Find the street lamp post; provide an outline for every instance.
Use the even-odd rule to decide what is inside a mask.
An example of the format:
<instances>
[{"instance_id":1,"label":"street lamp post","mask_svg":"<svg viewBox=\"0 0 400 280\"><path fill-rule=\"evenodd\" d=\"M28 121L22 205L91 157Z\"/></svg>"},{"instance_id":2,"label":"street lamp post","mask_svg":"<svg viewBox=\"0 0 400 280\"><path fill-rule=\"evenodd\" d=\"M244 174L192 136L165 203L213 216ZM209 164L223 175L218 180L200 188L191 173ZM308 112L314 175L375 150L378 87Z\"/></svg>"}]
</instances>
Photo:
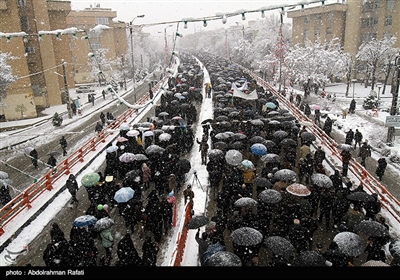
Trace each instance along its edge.
<instances>
[{"instance_id":1,"label":"street lamp post","mask_svg":"<svg viewBox=\"0 0 400 280\"><path fill-rule=\"evenodd\" d=\"M357 79L352 79L351 82L352 80L353 88L353 98L351 99L354 99L355 91L355 84L357 81Z\"/></svg>"},{"instance_id":2,"label":"street lamp post","mask_svg":"<svg viewBox=\"0 0 400 280\"><path fill-rule=\"evenodd\" d=\"M164 36L165 48L164 52L165 50L164 57L164 63L165 67L168 67L168 56L169 50L168 45L167 34L166 32L167 28L174 26L172 24L167 26L164 29Z\"/></svg>"},{"instance_id":3,"label":"street lamp post","mask_svg":"<svg viewBox=\"0 0 400 280\"><path fill-rule=\"evenodd\" d=\"M68 115L71 120L72 118L72 112L70 96L68 86L66 73L66 69L65 65L66 63L64 59L62 59L62 65L63 75L65 91L67 98L67 105Z\"/></svg>"},{"instance_id":4,"label":"street lamp post","mask_svg":"<svg viewBox=\"0 0 400 280\"><path fill-rule=\"evenodd\" d=\"M397 107L398 97L400 85L400 55L398 55L395 59L394 67L395 67L394 75L392 85L391 92L392 90L392 102L390 110L390 115L392 116L396 115L397 111ZM392 145L394 136L395 134L395 127L389 125L388 129L387 138L387 142L391 145Z\"/></svg>"},{"instance_id":5,"label":"street lamp post","mask_svg":"<svg viewBox=\"0 0 400 280\"><path fill-rule=\"evenodd\" d=\"M142 18L146 15L142 14L144 15L139 15L133 18L129 25L130 25L130 30L131 48L131 61L132 65L133 79L133 90L135 87L135 78L134 55L133 38L133 21L137 18ZM134 100L136 104L136 93L134 93Z\"/></svg>"}]
</instances>

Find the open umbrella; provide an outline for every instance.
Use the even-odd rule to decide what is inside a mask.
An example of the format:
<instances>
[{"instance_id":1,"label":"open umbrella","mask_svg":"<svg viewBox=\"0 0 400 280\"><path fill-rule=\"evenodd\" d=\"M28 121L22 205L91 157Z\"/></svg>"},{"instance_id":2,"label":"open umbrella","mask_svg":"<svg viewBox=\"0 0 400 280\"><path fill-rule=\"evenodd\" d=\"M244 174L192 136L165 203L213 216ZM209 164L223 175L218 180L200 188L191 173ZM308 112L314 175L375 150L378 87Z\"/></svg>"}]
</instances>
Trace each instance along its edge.
<instances>
[{"instance_id":1,"label":"open umbrella","mask_svg":"<svg viewBox=\"0 0 400 280\"><path fill-rule=\"evenodd\" d=\"M287 192L292 194L296 196L307 196L311 194L311 192L308 188L308 187L302 184L298 183L294 183L285 188Z\"/></svg>"},{"instance_id":2,"label":"open umbrella","mask_svg":"<svg viewBox=\"0 0 400 280\"><path fill-rule=\"evenodd\" d=\"M275 109L277 107L275 103L271 102L268 102L264 105L268 108L271 109Z\"/></svg>"},{"instance_id":3,"label":"open umbrella","mask_svg":"<svg viewBox=\"0 0 400 280\"><path fill-rule=\"evenodd\" d=\"M149 137L154 136L154 134L152 130L147 130L149 131L145 131L143 134L144 137Z\"/></svg>"},{"instance_id":4,"label":"open umbrella","mask_svg":"<svg viewBox=\"0 0 400 280\"><path fill-rule=\"evenodd\" d=\"M130 130L130 128L129 124L123 123L122 123L119 128L121 130L125 130L123 131L127 130Z\"/></svg>"},{"instance_id":5,"label":"open umbrella","mask_svg":"<svg viewBox=\"0 0 400 280\"><path fill-rule=\"evenodd\" d=\"M278 154L272 153L268 153L264 155L259 159L262 161L266 163L279 163L280 161L280 156Z\"/></svg>"},{"instance_id":6,"label":"open umbrella","mask_svg":"<svg viewBox=\"0 0 400 280\"><path fill-rule=\"evenodd\" d=\"M223 159L224 155L224 152L222 150L218 149L210 149L208 152L208 156L210 160L219 159Z\"/></svg>"},{"instance_id":7,"label":"open umbrella","mask_svg":"<svg viewBox=\"0 0 400 280\"><path fill-rule=\"evenodd\" d=\"M136 161L143 161L148 160L148 157L146 155L139 153L138 154L134 154L132 157L133 160Z\"/></svg>"},{"instance_id":8,"label":"open umbrella","mask_svg":"<svg viewBox=\"0 0 400 280\"><path fill-rule=\"evenodd\" d=\"M242 262L240 258L235 254L231 252L227 251L218 251L210 256L207 261L207 266L218 267L238 267L242 266Z\"/></svg>"},{"instance_id":9,"label":"open umbrella","mask_svg":"<svg viewBox=\"0 0 400 280\"><path fill-rule=\"evenodd\" d=\"M83 227L92 225L96 223L97 222L97 218L95 216L89 215L84 215L77 217L73 222L73 226L79 227Z\"/></svg>"},{"instance_id":10,"label":"open umbrella","mask_svg":"<svg viewBox=\"0 0 400 280\"><path fill-rule=\"evenodd\" d=\"M273 185L270 180L264 177L257 177L253 179L252 184L258 188L272 188Z\"/></svg>"},{"instance_id":11,"label":"open umbrella","mask_svg":"<svg viewBox=\"0 0 400 280\"><path fill-rule=\"evenodd\" d=\"M275 151L275 150L277 146L277 145L274 141L270 140L265 140L261 142L261 143L267 147L267 150L271 152Z\"/></svg>"},{"instance_id":12,"label":"open umbrella","mask_svg":"<svg viewBox=\"0 0 400 280\"><path fill-rule=\"evenodd\" d=\"M318 186L316 187L325 188L329 188L333 187L333 183L329 176L326 175L321 173L315 173L313 174L312 174L310 179L312 184Z\"/></svg>"},{"instance_id":13,"label":"open umbrella","mask_svg":"<svg viewBox=\"0 0 400 280\"><path fill-rule=\"evenodd\" d=\"M354 150L354 147L352 145L346 144L339 144L338 146L337 144L337 148L341 150L352 151Z\"/></svg>"},{"instance_id":14,"label":"open umbrella","mask_svg":"<svg viewBox=\"0 0 400 280\"><path fill-rule=\"evenodd\" d=\"M257 206L258 204L258 202L252 198L250 197L241 197L234 202L234 206L239 207L250 207Z\"/></svg>"},{"instance_id":15,"label":"open umbrella","mask_svg":"<svg viewBox=\"0 0 400 280\"><path fill-rule=\"evenodd\" d=\"M176 164L177 169L181 171L182 173L186 173L190 171L191 167L191 165L190 161L184 158L181 159L180 158Z\"/></svg>"},{"instance_id":16,"label":"open umbrella","mask_svg":"<svg viewBox=\"0 0 400 280\"><path fill-rule=\"evenodd\" d=\"M285 257L288 257L293 256L296 254L296 250L292 243L287 239L281 236L269 236L264 240L264 244L265 244L267 249L271 250L272 253L278 255Z\"/></svg>"},{"instance_id":17,"label":"open umbrella","mask_svg":"<svg viewBox=\"0 0 400 280\"><path fill-rule=\"evenodd\" d=\"M157 115L160 117L164 117L169 116L169 113L164 111L162 112L161 112Z\"/></svg>"},{"instance_id":18,"label":"open umbrella","mask_svg":"<svg viewBox=\"0 0 400 280\"><path fill-rule=\"evenodd\" d=\"M310 132L306 131L307 132L302 132L300 135L301 139L304 141L309 141L311 142L316 140L316 136Z\"/></svg>"},{"instance_id":19,"label":"open umbrella","mask_svg":"<svg viewBox=\"0 0 400 280\"><path fill-rule=\"evenodd\" d=\"M246 136L248 135L241 133L235 133L231 135L230 138L230 139L235 140L242 140L248 137Z\"/></svg>"},{"instance_id":20,"label":"open umbrella","mask_svg":"<svg viewBox=\"0 0 400 280\"><path fill-rule=\"evenodd\" d=\"M128 163L134 161L134 154L132 153L127 152L123 153L123 154L119 156L119 161L124 163Z\"/></svg>"},{"instance_id":21,"label":"open umbrella","mask_svg":"<svg viewBox=\"0 0 400 280\"><path fill-rule=\"evenodd\" d=\"M282 196L280 192L276 190L272 189L265 189L267 190L263 190L258 196L258 200L267 204L275 204L281 201L282 200Z\"/></svg>"},{"instance_id":22,"label":"open umbrella","mask_svg":"<svg viewBox=\"0 0 400 280\"><path fill-rule=\"evenodd\" d=\"M390 265L382 261L378 260L370 260L360 265L363 267L389 267Z\"/></svg>"},{"instance_id":23,"label":"open umbrella","mask_svg":"<svg viewBox=\"0 0 400 280\"><path fill-rule=\"evenodd\" d=\"M231 241L237 245L244 246L251 246L256 245L262 242L263 238L263 234L259 231L253 228L249 227L240 227L231 232L230 237Z\"/></svg>"},{"instance_id":24,"label":"open umbrella","mask_svg":"<svg viewBox=\"0 0 400 280\"><path fill-rule=\"evenodd\" d=\"M321 108L322 107L318 104L313 104L311 107L315 110L320 110Z\"/></svg>"},{"instance_id":25,"label":"open umbrella","mask_svg":"<svg viewBox=\"0 0 400 280\"><path fill-rule=\"evenodd\" d=\"M289 135L288 132L287 132L283 130L279 130L275 131L272 135L274 139L282 140L286 138Z\"/></svg>"},{"instance_id":26,"label":"open umbrella","mask_svg":"<svg viewBox=\"0 0 400 280\"><path fill-rule=\"evenodd\" d=\"M233 149L226 151L225 158L226 162L231 165L236 166L241 163L242 159L242 154L240 151Z\"/></svg>"},{"instance_id":27,"label":"open umbrella","mask_svg":"<svg viewBox=\"0 0 400 280\"><path fill-rule=\"evenodd\" d=\"M250 149L253 154L258 156L262 156L266 154L267 153L267 149L266 146L260 143L256 143L252 145L251 145Z\"/></svg>"},{"instance_id":28,"label":"open umbrella","mask_svg":"<svg viewBox=\"0 0 400 280\"><path fill-rule=\"evenodd\" d=\"M166 150L162 147L154 144L149 146L145 149L145 153L148 155L157 154L161 154Z\"/></svg>"},{"instance_id":29,"label":"open umbrella","mask_svg":"<svg viewBox=\"0 0 400 280\"><path fill-rule=\"evenodd\" d=\"M227 149L228 148L228 144L222 141L218 141L218 142L213 143L213 145L215 149L219 149L223 151Z\"/></svg>"},{"instance_id":30,"label":"open umbrella","mask_svg":"<svg viewBox=\"0 0 400 280\"><path fill-rule=\"evenodd\" d=\"M391 255L395 258L400 258L400 239L398 239L391 241L389 244L389 251Z\"/></svg>"},{"instance_id":31,"label":"open umbrella","mask_svg":"<svg viewBox=\"0 0 400 280\"><path fill-rule=\"evenodd\" d=\"M252 136L254 137L250 138L249 142L250 140L250 144L261 143L266 140L266 139L260 136L256 135L257 136Z\"/></svg>"},{"instance_id":32,"label":"open umbrella","mask_svg":"<svg viewBox=\"0 0 400 280\"><path fill-rule=\"evenodd\" d=\"M230 148L238 150L242 149L244 146L243 142L241 141L237 141L233 142L230 146Z\"/></svg>"},{"instance_id":33,"label":"open umbrella","mask_svg":"<svg viewBox=\"0 0 400 280\"><path fill-rule=\"evenodd\" d=\"M354 227L354 232L357 233L362 233L366 235L366 236L379 237L389 236L389 232L387 228L382 224L376 221L370 220L364 220Z\"/></svg>"},{"instance_id":34,"label":"open umbrella","mask_svg":"<svg viewBox=\"0 0 400 280\"><path fill-rule=\"evenodd\" d=\"M318 252L313 250L309 250L307 251L303 251L296 257L294 262L295 266L305 266L309 267L322 266L326 266L326 260L321 253Z\"/></svg>"},{"instance_id":35,"label":"open umbrella","mask_svg":"<svg viewBox=\"0 0 400 280\"><path fill-rule=\"evenodd\" d=\"M299 144L296 141L290 138L285 138L279 142L280 145L286 147L295 147Z\"/></svg>"},{"instance_id":36,"label":"open umbrella","mask_svg":"<svg viewBox=\"0 0 400 280\"><path fill-rule=\"evenodd\" d=\"M264 124L264 122L262 120L258 119L254 119L250 121L252 125L259 126L263 126Z\"/></svg>"},{"instance_id":37,"label":"open umbrella","mask_svg":"<svg viewBox=\"0 0 400 280\"><path fill-rule=\"evenodd\" d=\"M287 181L292 181L296 179L297 177L297 176L296 172L290 169L280 169L274 173L274 178L278 180Z\"/></svg>"},{"instance_id":38,"label":"open umbrella","mask_svg":"<svg viewBox=\"0 0 400 280\"><path fill-rule=\"evenodd\" d=\"M97 183L98 183L100 179L100 175L99 174L95 172L91 172L91 173L86 174L82 177L81 182L82 185L86 187L92 186Z\"/></svg>"},{"instance_id":39,"label":"open umbrella","mask_svg":"<svg viewBox=\"0 0 400 280\"><path fill-rule=\"evenodd\" d=\"M119 203L123 203L127 202L132 198L133 198L135 191L130 187L123 187L116 191L114 196L114 200Z\"/></svg>"},{"instance_id":40,"label":"open umbrella","mask_svg":"<svg viewBox=\"0 0 400 280\"><path fill-rule=\"evenodd\" d=\"M207 249L203 254L202 259L203 257L203 264L204 266L208 266L208 261L211 256L218 252L226 251L226 247L219 242L217 242L209 245Z\"/></svg>"},{"instance_id":41,"label":"open umbrella","mask_svg":"<svg viewBox=\"0 0 400 280\"><path fill-rule=\"evenodd\" d=\"M367 245L366 241L356 234L356 233L345 231L339 233L334 236L333 241L337 243L338 246L340 251L347 256L356 257L357 257L363 253Z\"/></svg>"},{"instance_id":42,"label":"open umbrella","mask_svg":"<svg viewBox=\"0 0 400 280\"><path fill-rule=\"evenodd\" d=\"M230 138L230 134L225 132L219 132L221 133L217 133L215 136L216 139L221 140L228 139Z\"/></svg>"},{"instance_id":43,"label":"open umbrella","mask_svg":"<svg viewBox=\"0 0 400 280\"><path fill-rule=\"evenodd\" d=\"M124 137L120 136L118 138L117 136L117 140L116 138L117 142L124 142L128 141L128 139Z\"/></svg>"},{"instance_id":44,"label":"open umbrella","mask_svg":"<svg viewBox=\"0 0 400 280\"><path fill-rule=\"evenodd\" d=\"M240 168L245 169L254 169L254 165L252 161L251 163L251 161L246 159L247 160L242 160L242 161L239 166Z\"/></svg>"},{"instance_id":45,"label":"open umbrella","mask_svg":"<svg viewBox=\"0 0 400 280\"><path fill-rule=\"evenodd\" d=\"M96 223L94 225L94 229L99 232L101 231L109 228L115 224L114 220L109 217L104 217L96 221Z\"/></svg>"},{"instance_id":46,"label":"open umbrella","mask_svg":"<svg viewBox=\"0 0 400 280\"><path fill-rule=\"evenodd\" d=\"M347 197L347 199L352 201L361 202L373 201L374 199L371 195L363 191L357 191L350 193Z\"/></svg>"},{"instance_id":47,"label":"open umbrella","mask_svg":"<svg viewBox=\"0 0 400 280\"><path fill-rule=\"evenodd\" d=\"M30 146L26 147L25 146L24 151L27 155L28 154L33 150L34 150L34 148Z\"/></svg>"},{"instance_id":48,"label":"open umbrella","mask_svg":"<svg viewBox=\"0 0 400 280\"><path fill-rule=\"evenodd\" d=\"M112 145L113 146L108 146L110 147L106 148L106 152L108 153L112 153L117 151L119 149L118 146Z\"/></svg>"},{"instance_id":49,"label":"open umbrella","mask_svg":"<svg viewBox=\"0 0 400 280\"><path fill-rule=\"evenodd\" d=\"M161 133L158 137L160 141L169 141L171 138L172 137L171 134L164 132L165 133Z\"/></svg>"},{"instance_id":50,"label":"open umbrella","mask_svg":"<svg viewBox=\"0 0 400 280\"><path fill-rule=\"evenodd\" d=\"M193 216L186 225L186 228L189 229L196 229L201 227L207 224L210 220L208 217L204 216L196 215L198 216Z\"/></svg>"},{"instance_id":51,"label":"open umbrella","mask_svg":"<svg viewBox=\"0 0 400 280\"><path fill-rule=\"evenodd\" d=\"M141 133L137 130L135 129L133 130L129 130L126 134L126 136L130 137L134 137L139 135Z\"/></svg>"}]
</instances>

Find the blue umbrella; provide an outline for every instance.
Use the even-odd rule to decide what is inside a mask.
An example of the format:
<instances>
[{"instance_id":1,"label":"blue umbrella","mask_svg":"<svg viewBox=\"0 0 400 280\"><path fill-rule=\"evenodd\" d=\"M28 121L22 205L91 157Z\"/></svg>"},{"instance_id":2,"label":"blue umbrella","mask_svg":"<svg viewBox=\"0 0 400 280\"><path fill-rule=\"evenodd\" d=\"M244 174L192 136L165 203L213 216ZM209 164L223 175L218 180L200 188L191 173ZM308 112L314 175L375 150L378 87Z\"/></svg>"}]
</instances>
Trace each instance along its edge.
<instances>
[{"instance_id":1,"label":"blue umbrella","mask_svg":"<svg viewBox=\"0 0 400 280\"><path fill-rule=\"evenodd\" d=\"M276 108L276 104L272 102L267 102L265 105L267 108L274 109Z\"/></svg>"},{"instance_id":2,"label":"blue umbrella","mask_svg":"<svg viewBox=\"0 0 400 280\"><path fill-rule=\"evenodd\" d=\"M107 153L111 153L115 152L119 149L118 146L111 145L113 146L109 146L106 150Z\"/></svg>"},{"instance_id":3,"label":"blue umbrella","mask_svg":"<svg viewBox=\"0 0 400 280\"><path fill-rule=\"evenodd\" d=\"M266 146L260 143L257 143L253 144L250 148L251 152L254 154L258 156L262 156L266 154L267 154L267 150Z\"/></svg>"},{"instance_id":4,"label":"blue umbrella","mask_svg":"<svg viewBox=\"0 0 400 280\"><path fill-rule=\"evenodd\" d=\"M73 226L80 227L89 226L95 224L97 222L97 218L95 216L89 215L84 215L77 217L73 222Z\"/></svg>"},{"instance_id":5,"label":"blue umbrella","mask_svg":"<svg viewBox=\"0 0 400 280\"><path fill-rule=\"evenodd\" d=\"M116 192L114 196L114 200L119 203L124 203L130 200L134 195L135 191L130 187L124 187L122 188L121 188Z\"/></svg>"}]
</instances>

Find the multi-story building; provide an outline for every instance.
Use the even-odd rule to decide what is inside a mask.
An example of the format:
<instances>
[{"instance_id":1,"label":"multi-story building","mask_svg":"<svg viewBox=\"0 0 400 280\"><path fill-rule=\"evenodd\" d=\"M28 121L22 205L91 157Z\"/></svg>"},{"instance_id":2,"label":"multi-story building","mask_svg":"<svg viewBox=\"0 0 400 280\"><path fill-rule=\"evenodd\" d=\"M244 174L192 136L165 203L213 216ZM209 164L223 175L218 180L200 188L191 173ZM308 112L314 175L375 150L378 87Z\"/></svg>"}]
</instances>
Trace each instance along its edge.
<instances>
[{"instance_id":1,"label":"multi-story building","mask_svg":"<svg viewBox=\"0 0 400 280\"><path fill-rule=\"evenodd\" d=\"M123 22L113 20L117 15L116 11L113 11L109 8L101 8L98 4L96 6L70 12L67 17L67 27L75 27L84 31L83 35L88 40L70 40L70 49L72 56L72 60L75 78L75 83L89 83L98 82L99 76L93 75L91 65L88 63L90 58L88 54L92 53L94 54L100 49L108 50L104 54L104 59L111 62L117 62L129 64L124 58L128 48L127 41L127 24ZM110 73L121 65L101 65L100 67L103 74ZM107 26L110 28L105 28L97 31L94 26Z\"/></svg>"},{"instance_id":2,"label":"multi-story building","mask_svg":"<svg viewBox=\"0 0 400 280\"><path fill-rule=\"evenodd\" d=\"M367 42L373 38L379 39L395 37L397 38L396 44L392 47L400 48L400 1L396 0L349 0L331 4L311 6L299 10L287 11L287 17L292 19L292 45L303 45L308 40L315 42L319 39L322 43L337 38L343 47L343 51L350 54L354 57L363 43Z\"/></svg>"},{"instance_id":3,"label":"multi-story building","mask_svg":"<svg viewBox=\"0 0 400 280\"><path fill-rule=\"evenodd\" d=\"M71 2L63 0L0 0L0 52L7 53L13 58L7 61L12 70L12 74L16 76L17 80L0 93L0 114L1 120L12 120L37 117L42 110L50 106L68 103L68 95L65 90L63 63L65 67L65 76L68 88L75 87L75 83L82 83L99 82L91 73L88 54L102 48L107 50L105 58L110 61L122 61L127 51L127 27L125 22L112 21L117 15L114 10L97 7L85 9L81 11L71 11ZM95 26L103 25L109 27L100 33L96 32ZM77 30L76 34L67 31ZM112 69L103 69L105 73Z\"/></svg>"}]
</instances>

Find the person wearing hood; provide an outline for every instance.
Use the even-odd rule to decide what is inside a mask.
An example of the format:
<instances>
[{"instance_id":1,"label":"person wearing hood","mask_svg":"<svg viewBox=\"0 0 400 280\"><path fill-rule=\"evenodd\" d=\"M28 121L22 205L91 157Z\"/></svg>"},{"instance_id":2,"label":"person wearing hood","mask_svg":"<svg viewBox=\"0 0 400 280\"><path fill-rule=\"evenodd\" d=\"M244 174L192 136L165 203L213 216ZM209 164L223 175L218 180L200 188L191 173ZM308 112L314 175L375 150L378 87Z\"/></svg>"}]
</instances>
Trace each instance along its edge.
<instances>
[{"instance_id":1,"label":"person wearing hood","mask_svg":"<svg viewBox=\"0 0 400 280\"><path fill-rule=\"evenodd\" d=\"M114 243L114 239L112 234L111 232L111 228L109 228L102 230L99 234L101 239L101 243L105 251L105 255L104 264L109 266L112 258L112 251Z\"/></svg>"},{"instance_id":2,"label":"person wearing hood","mask_svg":"<svg viewBox=\"0 0 400 280\"><path fill-rule=\"evenodd\" d=\"M78 202L78 200L76 196L79 188L76 179L75 175L71 173L68 178L66 182L66 187L71 195L72 197L72 203L77 202Z\"/></svg>"}]
</instances>

